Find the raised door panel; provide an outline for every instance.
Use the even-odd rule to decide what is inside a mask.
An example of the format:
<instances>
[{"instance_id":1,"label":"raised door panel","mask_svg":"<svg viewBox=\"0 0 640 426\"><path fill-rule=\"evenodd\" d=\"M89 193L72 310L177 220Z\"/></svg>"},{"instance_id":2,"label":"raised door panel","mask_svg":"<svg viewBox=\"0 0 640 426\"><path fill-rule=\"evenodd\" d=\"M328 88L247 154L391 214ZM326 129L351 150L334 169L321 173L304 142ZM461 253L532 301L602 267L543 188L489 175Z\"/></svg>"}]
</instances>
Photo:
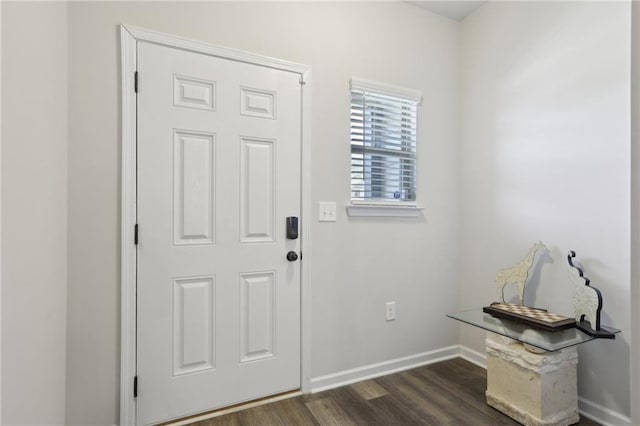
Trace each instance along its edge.
<instances>
[{"instance_id":1,"label":"raised door panel","mask_svg":"<svg viewBox=\"0 0 640 426\"><path fill-rule=\"evenodd\" d=\"M193 108L214 111L216 110L216 82L184 76L174 76L174 106Z\"/></svg>"},{"instance_id":2,"label":"raised door panel","mask_svg":"<svg viewBox=\"0 0 640 426\"><path fill-rule=\"evenodd\" d=\"M275 272L261 272L258 273L241 274L240 291L240 340L241 346L240 351L241 357L240 361L245 362L274 357L275 319L275 286Z\"/></svg>"},{"instance_id":3,"label":"raised door panel","mask_svg":"<svg viewBox=\"0 0 640 426\"><path fill-rule=\"evenodd\" d=\"M276 92L260 89L241 87L241 114L244 115L263 118L276 119Z\"/></svg>"},{"instance_id":4,"label":"raised door panel","mask_svg":"<svg viewBox=\"0 0 640 426\"><path fill-rule=\"evenodd\" d=\"M173 312L173 375L176 376L208 370L215 368L215 337L214 333L215 307L215 276L174 279Z\"/></svg>"},{"instance_id":5,"label":"raised door panel","mask_svg":"<svg viewBox=\"0 0 640 426\"><path fill-rule=\"evenodd\" d=\"M241 151L240 178L240 242L245 243L257 243L274 242L275 216L275 140L242 137L240 141Z\"/></svg>"},{"instance_id":6,"label":"raised door panel","mask_svg":"<svg viewBox=\"0 0 640 426\"><path fill-rule=\"evenodd\" d=\"M174 137L174 200L173 204L174 230L174 245L214 244L215 240L214 236L215 218L215 134L175 130Z\"/></svg>"}]
</instances>

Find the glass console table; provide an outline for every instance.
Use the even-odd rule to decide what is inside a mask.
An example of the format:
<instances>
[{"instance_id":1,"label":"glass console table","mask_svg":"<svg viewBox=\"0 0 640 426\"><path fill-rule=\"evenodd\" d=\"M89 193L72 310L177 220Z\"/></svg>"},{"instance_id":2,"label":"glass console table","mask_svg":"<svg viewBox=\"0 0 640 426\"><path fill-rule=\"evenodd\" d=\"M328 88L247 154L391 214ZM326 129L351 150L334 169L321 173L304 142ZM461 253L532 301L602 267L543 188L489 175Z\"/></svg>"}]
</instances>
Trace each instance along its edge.
<instances>
[{"instance_id":1,"label":"glass console table","mask_svg":"<svg viewBox=\"0 0 640 426\"><path fill-rule=\"evenodd\" d=\"M553 424L573 424L579 421L577 382L578 351L574 346L597 339L575 328L555 331L545 331L508 319L496 318L480 308L446 315L448 317L488 331L485 341L486 353L487 382L486 399L488 404L522 424L537 426ZM606 327L600 327L613 334L620 331ZM495 335L505 336L513 340L501 339Z\"/></svg>"},{"instance_id":2,"label":"glass console table","mask_svg":"<svg viewBox=\"0 0 640 426\"><path fill-rule=\"evenodd\" d=\"M572 346L588 342L597 338L588 335L575 328L552 332L536 329L524 324L518 323L510 320L497 318L483 312L481 308L466 311L448 314L447 317L460 321L485 330L501 335L546 351L557 351ZM611 333L618 333L620 330L610 328L600 326Z\"/></svg>"}]
</instances>

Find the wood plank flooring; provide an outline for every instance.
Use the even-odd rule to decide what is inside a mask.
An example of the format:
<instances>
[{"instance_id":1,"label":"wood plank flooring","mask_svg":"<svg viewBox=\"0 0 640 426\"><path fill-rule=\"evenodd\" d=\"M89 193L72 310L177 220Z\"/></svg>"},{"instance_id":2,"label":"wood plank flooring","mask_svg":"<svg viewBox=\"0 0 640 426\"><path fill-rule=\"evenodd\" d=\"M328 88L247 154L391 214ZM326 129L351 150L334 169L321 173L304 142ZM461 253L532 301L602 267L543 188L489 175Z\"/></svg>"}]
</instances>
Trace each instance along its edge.
<instances>
[{"instance_id":1,"label":"wood plank flooring","mask_svg":"<svg viewBox=\"0 0 640 426\"><path fill-rule=\"evenodd\" d=\"M399 425L516 425L519 424L485 403L486 370L458 358L314 394L300 396L194 423L198 426L218 426L325 425L329 426L376 425L384 426ZM583 417L578 425L593 426L597 423Z\"/></svg>"}]
</instances>

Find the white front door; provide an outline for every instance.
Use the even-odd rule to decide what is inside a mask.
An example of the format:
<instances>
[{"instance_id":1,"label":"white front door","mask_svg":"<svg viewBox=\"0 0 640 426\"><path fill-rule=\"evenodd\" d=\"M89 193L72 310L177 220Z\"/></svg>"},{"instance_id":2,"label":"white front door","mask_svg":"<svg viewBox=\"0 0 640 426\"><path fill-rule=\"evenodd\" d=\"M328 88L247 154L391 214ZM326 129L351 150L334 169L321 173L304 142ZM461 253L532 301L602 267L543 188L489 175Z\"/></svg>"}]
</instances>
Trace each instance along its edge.
<instances>
[{"instance_id":1,"label":"white front door","mask_svg":"<svg viewBox=\"0 0 640 426\"><path fill-rule=\"evenodd\" d=\"M299 253L300 239L286 239L285 218L300 215L301 87L298 74L147 43L138 42L139 88L138 92L137 205L139 231L137 293L137 424L155 423L300 388L300 261L288 261L287 252Z\"/></svg>"}]
</instances>

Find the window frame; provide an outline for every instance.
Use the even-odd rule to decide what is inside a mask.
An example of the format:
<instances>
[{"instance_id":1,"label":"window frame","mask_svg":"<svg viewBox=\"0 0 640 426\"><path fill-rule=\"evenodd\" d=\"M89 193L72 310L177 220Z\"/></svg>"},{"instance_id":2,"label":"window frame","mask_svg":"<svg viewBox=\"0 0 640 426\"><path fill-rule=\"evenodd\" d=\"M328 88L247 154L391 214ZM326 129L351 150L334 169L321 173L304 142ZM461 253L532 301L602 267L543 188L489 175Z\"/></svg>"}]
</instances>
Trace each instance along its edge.
<instances>
[{"instance_id":1,"label":"window frame","mask_svg":"<svg viewBox=\"0 0 640 426\"><path fill-rule=\"evenodd\" d=\"M353 144L350 142L350 203L347 207L348 216L381 216L414 217L421 215L422 207L418 206L417 192L414 184L414 199L404 200L396 200L384 198L377 198L361 199L353 198L353 188L351 180L353 173ZM413 103L416 107L415 118L415 142L417 146L418 136L418 108L423 100L421 91L355 77L350 79L350 106L355 92L362 92L365 97L367 92L374 96L383 97L388 97L401 102ZM417 180L417 147L415 145L413 155L413 168L412 179ZM350 123L350 140L352 135L352 128ZM391 158L402 158L392 156Z\"/></svg>"}]
</instances>

